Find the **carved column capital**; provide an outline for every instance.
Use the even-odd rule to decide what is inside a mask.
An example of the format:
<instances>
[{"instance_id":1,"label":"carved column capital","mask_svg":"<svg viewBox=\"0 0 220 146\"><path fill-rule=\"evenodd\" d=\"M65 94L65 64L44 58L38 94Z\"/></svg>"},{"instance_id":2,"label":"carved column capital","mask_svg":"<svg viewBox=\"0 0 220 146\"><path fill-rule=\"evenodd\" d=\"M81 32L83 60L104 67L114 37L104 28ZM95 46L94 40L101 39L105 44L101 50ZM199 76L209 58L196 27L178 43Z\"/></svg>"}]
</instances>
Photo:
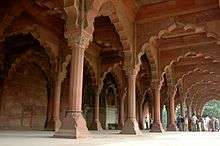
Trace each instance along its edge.
<instances>
[{"instance_id":1,"label":"carved column capital","mask_svg":"<svg viewBox=\"0 0 220 146\"><path fill-rule=\"evenodd\" d=\"M68 42L68 46L73 47L79 47L83 49L86 49L89 45L90 41L92 41L92 34L89 33L84 30L77 29L73 29L69 27L69 29L67 26L67 31L65 33L65 38L67 38Z\"/></svg>"},{"instance_id":2,"label":"carved column capital","mask_svg":"<svg viewBox=\"0 0 220 146\"><path fill-rule=\"evenodd\" d=\"M157 89L159 87L160 81L158 80L153 80L151 83L151 85L153 89Z\"/></svg>"}]
</instances>

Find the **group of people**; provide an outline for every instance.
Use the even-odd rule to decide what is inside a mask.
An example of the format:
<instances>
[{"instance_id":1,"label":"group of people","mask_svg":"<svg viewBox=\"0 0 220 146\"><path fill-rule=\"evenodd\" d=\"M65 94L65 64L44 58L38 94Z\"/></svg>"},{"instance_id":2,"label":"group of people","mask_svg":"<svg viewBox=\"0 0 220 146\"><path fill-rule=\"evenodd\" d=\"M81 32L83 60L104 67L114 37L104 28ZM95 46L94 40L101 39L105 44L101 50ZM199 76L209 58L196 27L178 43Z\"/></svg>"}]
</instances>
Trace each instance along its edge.
<instances>
[{"instance_id":1,"label":"group of people","mask_svg":"<svg viewBox=\"0 0 220 146\"><path fill-rule=\"evenodd\" d=\"M211 119L208 115L201 117L203 116L197 116L194 114L193 113L192 117L188 117L187 114L184 118L183 116L179 114L176 121L177 123L177 127L179 131L204 131L215 132L220 130L219 123L219 119L215 118L216 117L211 117Z\"/></svg>"}]
</instances>

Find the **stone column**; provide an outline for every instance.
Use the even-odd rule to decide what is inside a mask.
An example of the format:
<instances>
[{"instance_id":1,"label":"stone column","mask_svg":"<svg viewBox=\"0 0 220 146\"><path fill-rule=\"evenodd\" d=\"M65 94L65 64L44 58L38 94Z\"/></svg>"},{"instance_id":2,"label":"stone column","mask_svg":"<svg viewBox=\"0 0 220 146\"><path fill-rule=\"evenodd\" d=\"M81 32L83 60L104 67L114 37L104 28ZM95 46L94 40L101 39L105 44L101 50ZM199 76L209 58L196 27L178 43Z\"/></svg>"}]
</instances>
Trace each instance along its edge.
<instances>
[{"instance_id":1,"label":"stone column","mask_svg":"<svg viewBox=\"0 0 220 146\"><path fill-rule=\"evenodd\" d=\"M70 83L69 94L68 109L66 112L65 118L63 120L60 129L55 133L55 137L75 138L86 137L87 137L89 133L86 124L86 122L82 114L82 109L81 111L82 103L82 98L83 76L84 54L85 49L88 47L90 39L92 38L90 34L89 34L83 30L78 29L74 30L69 28L70 30L68 31L66 35L68 39L68 44L70 47L72 51L71 63L70 74Z\"/></svg>"},{"instance_id":2,"label":"stone column","mask_svg":"<svg viewBox=\"0 0 220 146\"><path fill-rule=\"evenodd\" d=\"M103 130L102 129L102 128L99 118L99 106L100 108L99 101L99 94L98 92L95 98L94 114L94 117L93 122L91 128L91 129L99 131Z\"/></svg>"},{"instance_id":3,"label":"stone column","mask_svg":"<svg viewBox=\"0 0 220 146\"><path fill-rule=\"evenodd\" d=\"M186 104L187 110L188 124L188 129L187 127L188 131L190 131L192 130L192 124L191 120L192 114L191 104Z\"/></svg>"},{"instance_id":4,"label":"stone column","mask_svg":"<svg viewBox=\"0 0 220 146\"><path fill-rule=\"evenodd\" d=\"M184 120L183 131L188 131L188 124L187 120L188 120L188 116L186 112L187 106L186 108L186 103L185 99L183 99L180 104L181 112L182 117L184 117ZM187 119L185 119L186 117Z\"/></svg>"},{"instance_id":5,"label":"stone column","mask_svg":"<svg viewBox=\"0 0 220 146\"><path fill-rule=\"evenodd\" d=\"M122 129L124 126L124 122L125 117L124 113L125 115L124 111L125 107L125 102L124 104L125 101L123 96L120 101L120 108L119 121L119 126L118 124L119 129Z\"/></svg>"},{"instance_id":6,"label":"stone column","mask_svg":"<svg viewBox=\"0 0 220 146\"><path fill-rule=\"evenodd\" d=\"M71 57L71 55L67 55L64 62L62 63L62 67L59 67L59 69L55 85L53 106L53 113L52 117L50 121L49 128L52 130L58 131L58 129L59 129L61 125L60 116L60 100L61 90L61 86L63 81L66 77L66 73L67 73L66 67L67 67L70 61Z\"/></svg>"},{"instance_id":7,"label":"stone column","mask_svg":"<svg viewBox=\"0 0 220 146\"><path fill-rule=\"evenodd\" d=\"M190 119L192 116L191 104L186 104L187 110L187 115Z\"/></svg>"},{"instance_id":8,"label":"stone column","mask_svg":"<svg viewBox=\"0 0 220 146\"><path fill-rule=\"evenodd\" d=\"M184 100L180 102L180 106L181 114L184 118L185 116L185 100Z\"/></svg>"},{"instance_id":9,"label":"stone column","mask_svg":"<svg viewBox=\"0 0 220 146\"><path fill-rule=\"evenodd\" d=\"M54 99L53 94L54 89L52 89L52 83L50 83L47 85L48 97L47 112L47 117L45 126L45 130L52 131L54 130L53 126L51 126L53 115L53 103Z\"/></svg>"},{"instance_id":10,"label":"stone column","mask_svg":"<svg viewBox=\"0 0 220 146\"><path fill-rule=\"evenodd\" d=\"M150 132L163 132L163 129L160 117L161 113L160 108L160 86L158 81L154 81L156 82L152 82L152 85L154 89L155 94L154 97L155 95L154 100L154 119L153 124L151 128Z\"/></svg>"},{"instance_id":11,"label":"stone column","mask_svg":"<svg viewBox=\"0 0 220 146\"><path fill-rule=\"evenodd\" d=\"M170 121L170 110L168 105L170 104L168 104L166 105L167 109L166 107L167 111L167 128L168 128Z\"/></svg>"},{"instance_id":12,"label":"stone column","mask_svg":"<svg viewBox=\"0 0 220 146\"><path fill-rule=\"evenodd\" d=\"M140 134L140 130L136 119L136 88L136 78L138 71L134 69L129 69L128 72L128 113L127 118L121 132L123 134Z\"/></svg>"},{"instance_id":13,"label":"stone column","mask_svg":"<svg viewBox=\"0 0 220 146\"><path fill-rule=\"evenodd\" d=\"M171 98L169 98L169 123L168 124L167 131L177 131L177 129L175 119L175 101L174 97L176 96L171 95Z\"/></svg>"},{"instance_id":14,"label":"stone column","mask_svg":"<svg viewBox=\"0 0 220 146\"><path fill-rule=\"evenodd\" d=\"M141 102L140 100L139 111L139 121L140 129L143 130L144 130L144 125L143 124L145 123L142 123L146 121L145 120L143 115L143 111L144 101L145 97L142 97Z\"/></svg>"}]
</instances>

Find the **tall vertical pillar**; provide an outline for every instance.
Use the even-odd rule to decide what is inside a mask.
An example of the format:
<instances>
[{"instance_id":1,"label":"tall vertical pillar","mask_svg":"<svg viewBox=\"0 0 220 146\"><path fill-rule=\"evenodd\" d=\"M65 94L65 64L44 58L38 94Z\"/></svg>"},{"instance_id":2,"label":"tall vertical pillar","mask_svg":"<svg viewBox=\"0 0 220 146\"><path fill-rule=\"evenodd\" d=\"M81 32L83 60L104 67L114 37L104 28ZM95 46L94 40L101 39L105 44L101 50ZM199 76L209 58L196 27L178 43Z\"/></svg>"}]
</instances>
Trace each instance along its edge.
<instances>
[{"instance_id":1,"label":"tall vertical pillar","mask_svg":"<svg viewBox=\"0 0 220 146\"><path fill-rule=\"evenodd\" d=\"M186 104L187 112L188 119L189 118L193 117L192 116L192 113L191 104Z\"/></svg>"},{"instance_id":2,"label":"tall vertical pillar","mask_svg":"<svg viewBox=\"0 0 220 146\"><path fill-rule=\"evenodd\" d=\"M89 133L86 124L86 122L82 114L82 96L83 76L84 54L85 48L89 46L89 41L92 39L91 35L84 31L79 29L73 30L70 29L71 31L67 33L68 37L68 43L70 47L72 50L71 65L70 72L70 82L68 106L68 111L67 109L65 117L63 120L60 129L55 133L55 137L76 138L83 137L87 137Z\"/></svg>"},{"instance_id":3,"label":"tall vertical pillar","mask_svg":"<svg viewBox=\"0 0 220 146\"><path fill-rule=\"evenodd\" d=\"M55 81L55 83L54 96L52 100L51 98L51 104L50 102L52 109L53 107L52 113L51 111L51 116L47 124L46 129L47 130L55 130L55 131L59 128L61 123L59 117L59 113L57 113L57 108L60 108L58 107L59 105L58 99L59 100L57 96L57 92L59 92L59 88L57 87L58 79Z\"/></svg>"},{"instance_id":4,"label":"tall vertical pillar","mask_svg":"<svg viewBox=\"0 0 220 146\"><path fill-rule=\"evenodd\" d=\"M184 117L184 123L183 122L182 128L183 126L183 131L187 131L188 130L187 126L188 127L187 123L189 123L185 121L188 119L186 119L185 118L188 118L186 116L186 106L185 99L181 101L180 105L181 113L182 117Z\"/></svg>"},{"instance_id":5,"label":"tall vertical pillar","mask_svg":"<svg viewBox=\"0 0 220 146\"><path fill-rule=\"evenodd\" d=\"M154 103L154 117L153 124L151 128L150 132L163 132L163 129L160 117L161 113L160 108L160 89L159 82L157 81L153 82L152 81L152 85L153 87L155 92Z\"/></svg>"},{"instance_id":6,"label":"tall vertical pillar","mask_svg":"<svg viewBox=\"0 0 220 146\"><path fill-rule=\"evenodd\" d=\"M135 69L129 69L128 72L128 113L127 118L121 132L123 134L139 134L141 133L136 119L136 78L138 71Z\"/></svg>"},{"instance_id":7,"label":"tall vertical pillar","mask_svg":"<svg viewBox=\"0 0 220 146\"><path fill-rule=\"evenodd\" d=\"M99 118L99 106L100 108L99 101L99 94L98 92L95 98L94 114L94 117L93 122L91 128L91 129L99 131L103 130L102 129L102 128Z\"/></svg>"},{"instance_id":8,"label":"tall vertical pillar","mask_svg":"<svg viewBox=\"0 0 220 146\"><path fill-rule=\"evenodd\" d=\"M124 112L124 107L125 103L124 105L125 95L127 94L123 95L123 96L120 100L120 107L119 120L119 129L122 129L124 126L124 121L125 117Z\"/></svg>"},{"instance_id":9,"label":"tall vertical pillar","mask_svg":"<svg viewBox=\"0 0 220 146\"><path fill-rule=\"evenodd\" d=\"M140 104L139 113L139 126L141 130L144 130L143 119L143 111L142 106L144 105Z\"/></svg>"},{"instance_id":10,"label":"tall vertical pillar","mask_svg":"<svg viewBox=\"0 0 220 146\"><path fill-rule=\"evenodd\" d=\"M169 98L169 123L168 124L167 131L177 131L177 129L175 119L175 102L174 97L176 96L171 96L171 98Z\"/></svg>"},{"instance_id":11,"label":"tall vertical pillar","mask_svg":"<svg viewBox=\"0 0 220 146\"><path fill-rule=\"evenodd\" d=\"M185 112L185 108L186 104L185 106L185 100L183 100L180 102L180 106L181 114L184 118L185 116L186 112L185 114L186 110Z\"/></svg>"},{"instance_id":12,"label":"tall vertical pillar","mask_svg":"<svg viewBox=\"0 0 220 146\"><path fill-rule=\"evenodd\" d=\"M59 129L61 125L60 116L60 103L61 87L62 83L66 76L66 72L67 72L66 68L70 61L71 57L71 55L67 55L64 62L63 62L61 67L58 68L58 73L55 84L54 96L53 105L53 112L52 117L49 123L49 128L52 130L58 131L58 129Z\"/></svg>"},{"instance_id":13,"label":"tall vertical pillar","mask_svg":"<svg viewBox=\"0 0 220 146\"><path fill-rule=\"evenodd\" d=\"M52 82L47 85L48 94L48 98L47 113L47 117L46 121L45 130L51 131L55 130L54 129L51 123L52 123L53 115L53 109L54 111L53 106L54 99L53 94L54 88L53 90L53 85L52 85L53 83Z\"/></svg>"},{"instance_id":14,"label":"tall vertical pillar","mask_svg":"<svg viewBox=\"0 0 220 146\"><path fill-rule=\"evenodd\" d=\"M187 130L190 131L192 130L192 124L191 120L192 114L191 104L189 103L186 104L187 111L188 125Z\"/></svg>"}]
</instances>

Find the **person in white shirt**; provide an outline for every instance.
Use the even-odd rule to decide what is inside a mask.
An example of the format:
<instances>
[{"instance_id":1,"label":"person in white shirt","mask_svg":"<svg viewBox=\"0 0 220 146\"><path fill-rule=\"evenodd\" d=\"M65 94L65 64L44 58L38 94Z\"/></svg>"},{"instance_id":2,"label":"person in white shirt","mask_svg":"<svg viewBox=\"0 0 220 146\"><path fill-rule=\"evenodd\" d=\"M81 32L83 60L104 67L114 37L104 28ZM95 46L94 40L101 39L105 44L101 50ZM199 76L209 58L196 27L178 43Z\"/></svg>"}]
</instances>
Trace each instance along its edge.
<instances>
[{"instance_id":1,"label":"person in white shirt","mask_svg":"<svg viewBox=\"0 0 220 146\"><path fill-rule=\"evenodd\" d=\"M193 128L192 126L192 131L197 131L197 120L198 120L195 114L193 114L192 118L192 122Z\"/></svg>"},{"instance_id":2,"label":"person in white shirt","mask_svg":"<svg viewBox=\"0 0 220 146\"><path fill-rule=\"evenodd\" d=\"M210 120L209 116L206 116L204 120L204 129L205 131L209 131L210 128L209 127Z\"/></svg>"}]
</instances>

